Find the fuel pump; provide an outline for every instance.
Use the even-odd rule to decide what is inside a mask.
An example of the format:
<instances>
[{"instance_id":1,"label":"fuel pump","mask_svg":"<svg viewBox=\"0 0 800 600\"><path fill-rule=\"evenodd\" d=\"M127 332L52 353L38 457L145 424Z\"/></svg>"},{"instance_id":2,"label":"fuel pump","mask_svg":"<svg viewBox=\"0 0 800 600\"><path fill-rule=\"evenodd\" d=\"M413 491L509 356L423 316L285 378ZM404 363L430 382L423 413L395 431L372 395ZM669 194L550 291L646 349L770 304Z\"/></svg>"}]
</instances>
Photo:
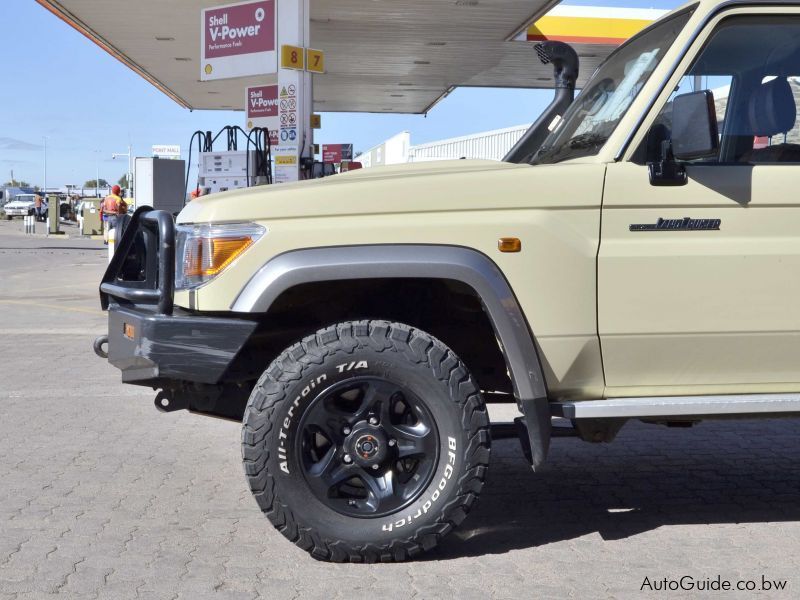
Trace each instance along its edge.
<instances>
[{"instance_id":1,"label":"fuel pump","mask_svg":"<svg viewBox=\"0 0 800 600\"><path fill-rule=\"evenodd\" d=\"M57 235L62 233L59 227L60 203L58 195L52 195L46 196L48 202L47 223L47 235Z\"/></svg>"},{"instance_id":2,"label":"fuel pump","mask_svg":"<svg viewBox=\"0 0 800 600\"><path fill-rule=\"evenodd\" d=\"M192 164L192 153L196 149L199 156L197 177L195 181L195 188L210 192L269 184L273 183L272 170L272 150L268 128L254 127L249 133L235 125L224 126L215 136L211 131L195 131L190 139L186 178L187 192L188 194L189 175ZM215 152L214 143L225 134L226 150ZM243 135L246 141L245 150L239 150L239 134Z\"/></svg>"}]
</instances>

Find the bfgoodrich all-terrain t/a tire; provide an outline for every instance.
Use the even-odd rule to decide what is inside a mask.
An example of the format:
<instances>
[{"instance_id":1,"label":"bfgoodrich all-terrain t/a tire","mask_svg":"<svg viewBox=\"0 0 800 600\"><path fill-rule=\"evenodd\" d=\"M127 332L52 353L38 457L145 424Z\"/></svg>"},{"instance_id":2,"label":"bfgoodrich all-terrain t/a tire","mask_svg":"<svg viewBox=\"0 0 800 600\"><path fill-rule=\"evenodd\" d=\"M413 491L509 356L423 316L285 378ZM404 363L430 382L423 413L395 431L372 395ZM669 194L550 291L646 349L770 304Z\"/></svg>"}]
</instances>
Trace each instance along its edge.
<instances>
[{"instance_id":1,"label":"bfgoodrich all-terrain t/a tire","mask_svg":"<svg viewBox=\"0 0 800 600\"><path fill-rule=\"evenodd\" d=\"M245 412L242 437L243 458L247 480L261 509L284 536L320 560L360 562L405 560L433 547L467 516L482 487L489 461L489 422L481 393L461 360L440 341L420 330L402 324L373 320L341 323L322 330L286 350L267 369L254 389Z\"/></svg>"}]
</instances>

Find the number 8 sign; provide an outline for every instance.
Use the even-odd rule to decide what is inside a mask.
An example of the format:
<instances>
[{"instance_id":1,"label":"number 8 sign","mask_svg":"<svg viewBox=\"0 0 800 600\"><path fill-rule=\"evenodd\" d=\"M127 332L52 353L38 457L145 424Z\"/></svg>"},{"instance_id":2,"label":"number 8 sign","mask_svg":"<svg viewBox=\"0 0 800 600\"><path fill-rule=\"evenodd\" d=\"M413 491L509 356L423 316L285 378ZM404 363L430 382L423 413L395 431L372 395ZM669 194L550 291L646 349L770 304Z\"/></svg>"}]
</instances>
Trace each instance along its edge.
<instances>
[{"instance_id":1,"label":"number 8 sign","mask_svg":"<svg viewBox=\"0 0 800 600\"><path fill-rule=\"evenodd\" d=\"M289 45L281 45L281 68L303 70L305 53L303 48Z\"/></svg>"}]
</instances>

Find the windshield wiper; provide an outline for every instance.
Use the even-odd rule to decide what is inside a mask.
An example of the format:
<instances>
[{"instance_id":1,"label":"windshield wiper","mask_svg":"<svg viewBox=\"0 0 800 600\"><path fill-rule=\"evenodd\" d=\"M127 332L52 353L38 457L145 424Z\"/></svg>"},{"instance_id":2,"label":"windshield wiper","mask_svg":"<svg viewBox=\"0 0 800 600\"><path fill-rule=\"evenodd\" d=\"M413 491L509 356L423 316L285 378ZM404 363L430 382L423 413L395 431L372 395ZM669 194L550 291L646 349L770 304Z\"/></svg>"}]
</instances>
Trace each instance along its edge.
<instances>
[{"instance_id":1,"label":"windshield wiper","mask_svg":"<svg viewBox=\"0 0 800 600\"><path fill-rule=\"evenodd\" d=\"M558 146L542 146L533 157L530 164L554 163L569 158L573 150L584 150L593 148L597 146L602 146L608 139L607 135L591 132L578 135L570 139L566 144Z\"/></svg>"},{"instance_id":2,"label":"windshield wiper","mask_svg":"<svg viewBox=\"0 0 800 600\"><path fill-rule=\"evenodd\" d=\"M595 133L584 133L586 134L581 134L570 139L568 143L569 148L574 149L585 149L604 144L608 140L608 136Z\"/></svg>"}]
</instances>

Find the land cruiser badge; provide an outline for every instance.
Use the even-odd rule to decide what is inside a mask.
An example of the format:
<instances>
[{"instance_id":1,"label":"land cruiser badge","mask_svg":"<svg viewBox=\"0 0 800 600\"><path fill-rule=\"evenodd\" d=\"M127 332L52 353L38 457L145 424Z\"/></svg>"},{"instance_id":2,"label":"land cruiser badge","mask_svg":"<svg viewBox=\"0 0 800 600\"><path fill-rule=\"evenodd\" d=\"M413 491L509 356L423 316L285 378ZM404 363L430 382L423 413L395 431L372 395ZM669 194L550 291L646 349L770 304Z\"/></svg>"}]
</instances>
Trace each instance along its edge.
<instances>
[{"instance_id":1,"label":"land cruiser badge","mask_svg":"<svg viewBox=\"0 0 800 600\"><path fill-rule=\"evenodd\" d=\"M720 230L721 223L721 219L694 219L687 217L680 219L667 219L659 218L655 224L632 224L628 227L631 232L650 231L695 231Z\"/></svg>"}]
</instances>

